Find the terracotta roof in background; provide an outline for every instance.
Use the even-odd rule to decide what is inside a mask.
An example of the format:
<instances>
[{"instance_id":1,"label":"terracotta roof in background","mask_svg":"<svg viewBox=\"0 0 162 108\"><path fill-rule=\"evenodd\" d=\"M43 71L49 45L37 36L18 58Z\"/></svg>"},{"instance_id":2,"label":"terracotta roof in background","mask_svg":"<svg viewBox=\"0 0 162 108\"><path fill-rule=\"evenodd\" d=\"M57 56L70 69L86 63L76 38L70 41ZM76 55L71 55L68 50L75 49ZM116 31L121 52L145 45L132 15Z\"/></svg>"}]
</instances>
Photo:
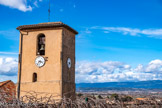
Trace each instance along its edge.
<instances>
[{"instance_id":1,"label":"terracotta roof in background","mask_svg":"<svg viewBox=\"0 0 162 108\"><path fill-rule=\"evenodd\" d=\"M0 87L1 87L10 82L11 82L11 80L7 80L7 81L0 82Z\"/></svg>"},{"instance_id":2,"label":"terracotta roof in background","mask_svg":"<svg viewBox=\"0 0 162 108\"><path fill-rule=\"evenodd\" d=\"M13 100L13 99L16 95L16 87L14 83L15 82L10 81L12 80L8 80L6 81L0 82L0 94L3 98L4 99L7 101L9 101Z\"/></svg>"},{"instance_id":3,"label":"terracotta roof in background","mask_svg":"<svg viewBox=\"0 0 162 108\"><path fill-rule=\"evenodd\" d=\"M47 23L42 23L30 25L23 25L16 28L18 30L22 30L35 29L46 28L59 27L64 27L73 32L76 34L78 34L78 32L69 26L61 22L49 22Z\"/></svg>"},{"instance_id":4,"label":"terracotta roof in background","mask_svg":"<svg viewBox=\"0 0 162 108\"><path fill-rule=\"evenodd\" d=\"M148 98L135 98L138 100L146 100Z\"/></svg>"}]
</instances>

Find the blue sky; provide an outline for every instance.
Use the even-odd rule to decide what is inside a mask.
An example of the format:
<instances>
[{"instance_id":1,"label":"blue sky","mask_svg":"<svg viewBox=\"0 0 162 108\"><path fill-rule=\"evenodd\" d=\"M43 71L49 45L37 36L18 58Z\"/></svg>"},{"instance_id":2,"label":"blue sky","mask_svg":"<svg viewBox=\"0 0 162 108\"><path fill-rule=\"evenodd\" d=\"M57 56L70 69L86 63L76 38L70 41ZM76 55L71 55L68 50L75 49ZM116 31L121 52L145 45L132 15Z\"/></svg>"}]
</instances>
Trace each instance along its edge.
<instances>
[{"instance_id":1,"label":"blue sky","mask_svg":"<svg viewBox=\"0 0 162 108\"><path fill-rule=\"evenodd\" d=\"M76 37L76 82L99 82L122 81L130 81L153 80L162 80L162 10L162 0L51 0L51 22L60 21L71 26L80 33ZM16 82L17 78L17 58L19 47L19 32L15 29L20 25L35 24L49 21L48 20L48 0L0 0L0 41L0 81L11 79Z\"/></svg>"}]
</instances>

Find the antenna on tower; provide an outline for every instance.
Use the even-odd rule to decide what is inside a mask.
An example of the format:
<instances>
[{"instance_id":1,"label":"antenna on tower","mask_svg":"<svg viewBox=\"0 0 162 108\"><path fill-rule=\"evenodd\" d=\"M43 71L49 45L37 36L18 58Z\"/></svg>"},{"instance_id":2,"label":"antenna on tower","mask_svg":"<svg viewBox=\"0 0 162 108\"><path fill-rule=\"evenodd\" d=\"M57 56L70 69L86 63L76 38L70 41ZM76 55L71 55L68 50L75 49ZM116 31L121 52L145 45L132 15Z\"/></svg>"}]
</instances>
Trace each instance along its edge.
<instances>
[{"instance_id":1,"label":"antenna on tower","mask_svg":"<svg viewBox=\"0 0 162 108\"><path fill-rule=\"evenodd\" d=\"M48 22L50 22L50 0L49 0L49 4L48 15Z\"/></svg>"}]
</instances>

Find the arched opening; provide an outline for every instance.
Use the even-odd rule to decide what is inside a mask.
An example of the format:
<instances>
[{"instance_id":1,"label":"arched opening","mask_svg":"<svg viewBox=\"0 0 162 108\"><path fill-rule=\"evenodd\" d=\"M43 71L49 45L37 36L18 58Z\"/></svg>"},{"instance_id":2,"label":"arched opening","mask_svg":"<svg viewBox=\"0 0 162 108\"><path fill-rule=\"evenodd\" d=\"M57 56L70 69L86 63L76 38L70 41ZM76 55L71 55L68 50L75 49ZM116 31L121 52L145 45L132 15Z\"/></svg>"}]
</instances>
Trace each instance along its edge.
<instances>
[{"instance_id":1,"label":"arched opening","mask_svg":"<svg viewBox=\"0 0 162 108\"><path fill-rule=\"evenodd\" d=\"M33 73L33 82L37 82L37 73Z\"/></svg>"},{"instance_id":2,"label":"arched opening","mask_svg":"<svg viewBox=\"0 0 162 108\"><path fill-rule=\"evenodd\" d=\"M37 40L37 55L45 55L45 35L43 34L39 34Z\"/></svg>"}]
</instances>

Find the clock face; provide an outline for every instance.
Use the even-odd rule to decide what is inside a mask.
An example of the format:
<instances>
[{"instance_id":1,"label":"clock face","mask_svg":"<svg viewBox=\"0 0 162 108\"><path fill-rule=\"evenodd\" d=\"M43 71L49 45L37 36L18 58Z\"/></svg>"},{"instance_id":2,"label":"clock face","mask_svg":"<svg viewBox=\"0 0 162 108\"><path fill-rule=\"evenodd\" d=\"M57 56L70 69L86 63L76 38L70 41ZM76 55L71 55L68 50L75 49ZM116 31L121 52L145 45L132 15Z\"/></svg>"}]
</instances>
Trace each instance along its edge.
<instances>
[{"instance_id":1,"label":"clock face","mask_svg":"<svg viewBox=\"0 0 162 108\"><path fill-rule=\"evenodd\" d=\"M67 60L67 64L68 68L71 68L71 59L69 57Z\"/></svg>"},{"instance_id":2,"label":"clock face","mask_svg":"<svg viewBox=\"0 0 162 108\"><path fill-rule=\"evenodd\" d=\"M42 56L38 56L35 60L35 62L36 66L40 67L44 66L45 62L45 60Z\"/></svg>"}]
</instances>

